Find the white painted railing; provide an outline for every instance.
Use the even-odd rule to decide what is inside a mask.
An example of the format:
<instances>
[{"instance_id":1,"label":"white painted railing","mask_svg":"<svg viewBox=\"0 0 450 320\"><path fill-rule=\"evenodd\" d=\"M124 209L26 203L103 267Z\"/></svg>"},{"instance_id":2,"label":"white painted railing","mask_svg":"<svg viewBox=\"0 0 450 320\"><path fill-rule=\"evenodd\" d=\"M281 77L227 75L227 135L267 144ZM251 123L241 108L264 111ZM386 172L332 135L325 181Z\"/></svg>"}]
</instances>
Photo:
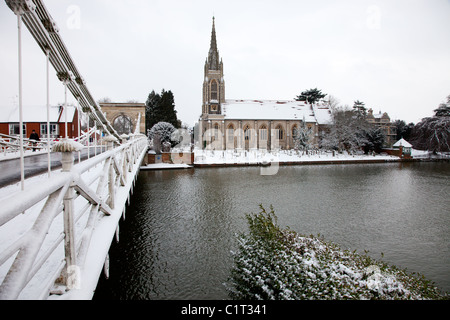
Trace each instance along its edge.
<instances>
[{"instance_id":1,"label":"white painted railing","mask_svg":"<svg viewBox=\"0 0 450 320\"><path fill-rule=\"evenodd\" d=\"M63 141L55 145L53 150L62 151L62 171L53 174L50 178L38 178L33 182L27 183L26 189L14 192L0 199L0 299L91 298L115 233L120 219L125 213L125 205L132 189L148 145L147 137L143 135L131 135L128 141L122 141L121 145L114 147L116 138L112 136L108 137L108 150L99 155L74 165L74 153L81 145L73 141Z\"/></svg>"},{"instance_id":2,"label":"white painted railing","mask_svg":"<svg viewBox=\"0 0 450 320\"><path fill-rule=\"evenodd\" d=\"M16 152L20 149L20 142L18 136L12 136L8 135L0 134L0 144L1 152L5 154L7 153ZM26 150L37 149L35 150L47 149L47 141L37 141L29 139L23 138L23 149Z\"/></svg>"}]
</instances>

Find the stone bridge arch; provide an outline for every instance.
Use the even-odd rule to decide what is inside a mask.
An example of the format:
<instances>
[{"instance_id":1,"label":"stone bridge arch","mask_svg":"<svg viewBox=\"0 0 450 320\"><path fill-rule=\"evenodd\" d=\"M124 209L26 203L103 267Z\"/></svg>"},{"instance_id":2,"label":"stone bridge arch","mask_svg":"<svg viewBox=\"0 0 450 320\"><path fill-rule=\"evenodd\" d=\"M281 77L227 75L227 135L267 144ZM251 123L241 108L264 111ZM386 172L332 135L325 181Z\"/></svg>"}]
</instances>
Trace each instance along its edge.
<instances>
[{"instance_id":1,"label":"stone bridge arch","mask_svg":"<svg viewBox=\"0 0 450 320\"><path fill-rule=\"evenodd\" d=\"M121 127L126 128L127 124L127 118L131 123L132 128L131 132L134 132L139 115L140 114L139 132L145 134L145 109L146 107L144 103L99 103L102 110L106 115L106 117L114 127L114 122L121 125Z\"/></svg>"}]
</instances>

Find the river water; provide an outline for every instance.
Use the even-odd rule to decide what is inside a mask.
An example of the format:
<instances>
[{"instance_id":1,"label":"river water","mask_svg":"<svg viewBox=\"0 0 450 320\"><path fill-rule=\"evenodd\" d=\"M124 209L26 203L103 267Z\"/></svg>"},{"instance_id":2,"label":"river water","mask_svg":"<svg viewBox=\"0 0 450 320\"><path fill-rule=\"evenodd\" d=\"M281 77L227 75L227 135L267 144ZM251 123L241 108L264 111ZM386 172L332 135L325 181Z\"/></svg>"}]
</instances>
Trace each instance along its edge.
<instances>
[{"instance_id":1,"label":"river water","mask_svg":"<svg viewBox=\"0 0 450 320\"><path fill-rule=\"evenodd\" d=\"M281 167L275 176L261 176L259 167L239 167L160 171L140 171L131 204L127 209L125 221L120 222L120 243L113 242L110 252L110 279L100 279L94 299L228 299L225 286L232 263L230 251L236 247L236 233L246 231L245 213L258 212L260 203L267 208L273 205L279 224L302 234L319 234L347 249L363 252L368 249L370 255L388 262L413 272L420 272L446 292L450 290L450 163L406 163L292 166Z\"/></svg>"}]
</instances>

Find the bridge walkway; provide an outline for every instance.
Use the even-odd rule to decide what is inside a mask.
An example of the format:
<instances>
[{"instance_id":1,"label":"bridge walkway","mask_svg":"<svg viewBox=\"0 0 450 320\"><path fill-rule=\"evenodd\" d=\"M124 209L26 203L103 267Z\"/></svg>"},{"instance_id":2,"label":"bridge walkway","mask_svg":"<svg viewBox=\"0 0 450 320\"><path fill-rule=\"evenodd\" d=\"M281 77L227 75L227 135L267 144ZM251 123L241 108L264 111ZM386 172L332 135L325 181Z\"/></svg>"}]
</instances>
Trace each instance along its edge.
<instances>
[{"instance_id":1,"label":"bridge walkway","mask_svg":"<svg viewBox=\"0 0 450 320\"><path fill-rule=\"evenodd\" d=\"M112 240L118 233L119 220L125 217L125 209L148 147L147 137L143 135L131 135L130 139L117 146L117 139L111 135L108 144L108 150L94 157L79 163L73 157L83 147L75 142L63 141L52 149L61 153L62 170L52 173L50 179L44 175L27 179L23 190L17 185L11 185L0 190L0 299L91 299L95 290L99 276L108 260L108 251Z\"/></svg>"}]
</instances>

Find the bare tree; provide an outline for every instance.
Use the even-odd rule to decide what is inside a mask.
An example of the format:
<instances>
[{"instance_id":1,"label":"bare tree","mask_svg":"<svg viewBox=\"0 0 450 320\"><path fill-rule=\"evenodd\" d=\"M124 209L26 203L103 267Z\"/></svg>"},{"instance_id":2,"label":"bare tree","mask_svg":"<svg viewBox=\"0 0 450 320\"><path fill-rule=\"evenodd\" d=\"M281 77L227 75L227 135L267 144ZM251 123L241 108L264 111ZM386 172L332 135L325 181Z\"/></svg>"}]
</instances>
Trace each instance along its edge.
<instances>
[{"instance_id":1,"label":"bare tree","mask_svg":"<svg viewBox=\"0 0 450 320\"><path fill-rule=\"evenodd\" d=\"M104 97L100 99L99 98L98 103L110 103L113 101L108 97Z\"/></svg>"}]
</instances>

